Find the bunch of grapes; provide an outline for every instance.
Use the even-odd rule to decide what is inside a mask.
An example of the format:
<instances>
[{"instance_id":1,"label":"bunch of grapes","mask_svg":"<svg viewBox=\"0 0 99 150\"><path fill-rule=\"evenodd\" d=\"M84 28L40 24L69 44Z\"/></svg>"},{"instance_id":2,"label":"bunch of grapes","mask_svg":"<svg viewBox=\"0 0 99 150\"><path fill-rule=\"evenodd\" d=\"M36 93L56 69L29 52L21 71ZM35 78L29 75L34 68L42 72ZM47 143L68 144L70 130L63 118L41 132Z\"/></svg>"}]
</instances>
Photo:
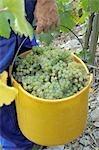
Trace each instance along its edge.
<instances>
[{"instance_id":1,"label":"bunch of grapes","mask_svg":"<svg viewBox=\"0 0 99 150\"><path fill-rule=\"evenodd\" d=\"M48 47L41 48L37 47L35 47L25 58L21 57L18 57L15 63L15 69L13 73L14 78L22 85L24 89L33 95L37 97L43 98L46 99L60 99L68 97L73 95L84 88L86 86L89 79L89 76L85 70L85 69L82 64L75 62L70 52L66 51L66 50Z\"/></svg>"}]
</instances>

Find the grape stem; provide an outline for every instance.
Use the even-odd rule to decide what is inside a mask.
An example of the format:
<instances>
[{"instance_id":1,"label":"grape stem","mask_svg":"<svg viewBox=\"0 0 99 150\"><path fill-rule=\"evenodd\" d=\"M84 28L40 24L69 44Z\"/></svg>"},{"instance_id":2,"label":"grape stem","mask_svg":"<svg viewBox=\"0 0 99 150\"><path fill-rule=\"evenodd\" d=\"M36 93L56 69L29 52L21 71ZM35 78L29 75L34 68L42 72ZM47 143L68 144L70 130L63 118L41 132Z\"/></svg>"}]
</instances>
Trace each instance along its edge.
<instances>
[{"instance_id":1,"label":"grape stem","mask_svg":"<svg viewBox=\"0 0 99 150\"><path fill-rule=\"evenodd\" d=\"M8 10L8 7L4 8L0 8L0 13L1 13Z\"/></svg>"}]
</instances>

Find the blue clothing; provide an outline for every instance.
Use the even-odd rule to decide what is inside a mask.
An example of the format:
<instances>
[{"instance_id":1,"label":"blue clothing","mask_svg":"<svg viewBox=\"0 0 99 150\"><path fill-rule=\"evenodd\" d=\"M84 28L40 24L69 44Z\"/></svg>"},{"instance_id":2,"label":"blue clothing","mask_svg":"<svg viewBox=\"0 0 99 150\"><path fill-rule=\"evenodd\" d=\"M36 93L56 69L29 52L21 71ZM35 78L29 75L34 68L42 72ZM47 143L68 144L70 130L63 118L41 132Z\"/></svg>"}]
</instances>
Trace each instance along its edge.
<instances>
[{"instance_id":1,"label":"blue clothing","mask_svg":"<svg viewBox=\"0 0 99 150\"><path fill-rule=\"evenodd\" d=\"M3 150L5 149L6 150L9 146L10 150L11 150L11 148L14 150L15 150L15 144L10 141L9 141L4 138L0 136L0 147L2 145L3 146Z\"/></svg>"},{"instance_id":2,"label":"blue clothing","mask_svg":"<svg viewBox=\"0 0 99 150\"><path fill-rule=\"evenodd\" d=\"M0 73L1 73L9 67L7 66L10 66L14 56L18 48L21 43L25 38L24 35L21 39L18 35L17 37L13 32L10 38L11 39L7 39L0 37ZM36 41L35 35L33 39L31 42L29 38L27 38L25 42L23 44L19 53L21 53L32 48L33 46L37 46L38 44Z\"/></svg>"},{"instance_id":3,"label":"blue clothing","mask_svg":"<svg viewBox=\"0 0 99 150\"><path fill-rule=\"evenodd\" d=\"M15 102L12 102L9 106L5 106L5 105L1 108L0 109L1 113L0 111L0 132L1 136L5 139L4 141L1 137L1 141L3 145L2 146L4 150L15 150L13 149L20 150L31 150L33 146L33 143L27 139L26 138L21 132L18 126L17 117L16 118L17 114L16 113Z\"/></svg>"},{"instance_id":4,"label":"blue clothing","mask_svg":"<svg viewBox=\"0 0 99 150\"><path fill-rule=\"evenodd\" d=\"M21 132L18 126L16 110L15 106L15 102L13 102L8 106L5 105L0 108L0 142L3 148L3 150L31 150L33 145L33 143L26 138ZM20 44L24 39L25 38L24 35L21 39L18 35L15 35L12 31L10 38L8 39L6 39L2 37L0 37L0 73L1 73L8 68L8 67L11 63L16 52ZM26 11L27 15L27 19L32 25L33 17L33 11L35 7L36 1L37 0L25 0ZM35 36L32 42L28 39L30 38L27 39L22 48L22 50L26 50L31 48L37 44L36 41Z\"/></svg>"},{"instance_id":5,"label":"blue clothing","mask_svg":"<svg viewBox=\"0 0 99 150\"><path fill-rule=\"evenodd\" d=\"M0 73L1 73L8 68L8 67L11 63L15 53L16 43L16 35L13 34L11 38L9 39L5 39L1 37L0 38Z\"/></svg>"},{"instance_id":6,"label":"blue clothing","mask_svg":"<svg viewBox=\"0 0 99 150\"><path fill-rule=\"evenodd\" d=\"M14 34L14 32L12 32L10 38L8 39L6 39L2 37L0 37L0 73L4 71L4 70L8 68L8 67L11 63L14 56L19 46L24 39L25 37L23 36L22 38L17 35ZM32 24L34 18L33 13L33 12L35 8L36 0L25 0L26 12L27 16L26 17L30 24ZM31 47L37 45L37 44L35 40L35 36L32 42L29 39L28 37L27 39L23 45L21 49L21 52L28 49L31 49Z\"/></svg>"}]
</instances>

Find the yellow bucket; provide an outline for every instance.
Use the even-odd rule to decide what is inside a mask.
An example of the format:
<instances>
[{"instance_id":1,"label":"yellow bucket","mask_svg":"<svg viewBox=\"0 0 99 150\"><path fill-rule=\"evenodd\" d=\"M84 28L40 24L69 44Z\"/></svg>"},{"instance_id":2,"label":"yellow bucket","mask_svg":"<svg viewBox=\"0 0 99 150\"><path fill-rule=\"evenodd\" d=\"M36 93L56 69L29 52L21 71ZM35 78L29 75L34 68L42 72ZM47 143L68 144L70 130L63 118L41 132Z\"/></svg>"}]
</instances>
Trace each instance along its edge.
<instances>
[{"instance_id":1,"label":"yellow bucket","mask_svg":"<svg viewBox=\"0 0 99 150\"><path fill-rule=\"evenodd\" d=\"M92 75L90 75L90 79L87 86L81 90L81 91L74 95L70 97L58 100L47 100L33 96L23 89L21 85L17 83L13 78L13 80L14 88L15 86L18 90L18 95L16 101L16 105L18 121L20 129L25 136L30 140L40 145L50 146L59 145L65 144L77 138L84 130L86 126L87 115L88 109L88 95L90 86L92 79ZM72 54L75 60L76 61L84 66L85 70L89 73L88 69L87 68L83 62L78 57L73 54Z\"/></svg>"}]
</instances>

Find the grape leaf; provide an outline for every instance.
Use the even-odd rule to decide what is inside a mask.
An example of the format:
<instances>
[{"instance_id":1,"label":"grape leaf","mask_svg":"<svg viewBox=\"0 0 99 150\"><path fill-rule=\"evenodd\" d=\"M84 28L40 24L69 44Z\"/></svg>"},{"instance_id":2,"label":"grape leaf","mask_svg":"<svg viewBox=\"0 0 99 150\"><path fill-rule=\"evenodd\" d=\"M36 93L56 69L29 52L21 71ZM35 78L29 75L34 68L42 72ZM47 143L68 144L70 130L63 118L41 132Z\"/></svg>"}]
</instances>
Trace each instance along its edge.
<instances>
[{"instance_id":1,"label":"grape leaf","mask_svg":"<svg viewBox=\"0 0 99 150\"><path fill-rule=\"evenodd\" d=\"M33 30L31 26L26 20L25 16L25 12L24 5L25 7L24 0L14 0L11 2L10 0L6 0L6 7L10 8L9 9L9 11L10 11L14 14L15 20L14 25L13 23L12 27L15 32L20 34L20 35L24 34L26 37L29 36L31 40L33 37Z\"/></svg>"},{"instance_id":2,"label":"grape leaf","mask_svg":"<svg viewBox=\"0 0 99 150\"><path fill-rule=\"evenodd\" d=\"M75 23L72 17L71 13L67 12L63 12L65 13L61 13L60 16L60 24L67 27L71 29L75 26ZM68 32L68 30L67 29L62 27L61 25L60 27L61 31Z\"/></svg>"},{"instance_id":3,"label":"grape leaf","mask_svg":"<svg viewBox=\"0 0 99 150\"><path fill-rule=\"evenodd\" d=\"M94 12L99 12L99 0L80 0L85 11Z\"/></svg>"},{"instance_id":4,"label":"grape leaf","mask_svg":"<svg viewBox=\"0 0 99 150\"><path fill-rule=\"evenodd\" d=\"M24 4L24 0L12 0L14 1L8 0L0 0L0 8L7 8L7 11L5 11L6 13L0 13L3 17L2 21L0 21L1 22L4 21L4 23L1 23L1 27L0 25L1 29L0 30L2 30L2 32L0 32L0 35L8 38L10 35L10 27L16 32L14 33L18 33L21 37L23 34L27 37L29 36L32 41L33 35L33 31L32 27L28 22L25 17L26 16L24 6L25 6ZM6 28L4 32L4 29L3 24L5 24L5 28ZM8 23L8 19L10 20L10 24ZM9 15L7 15L7 14L11 14ZM6 14L5 16L4 14L5 14ZM5 33L6 32L8 33Z\"/></svg>"},{"instance_id":5,"label":"grape leaf","mask_svg":"<svg viewBox=\"0 0 99 150\"><path fill-rule=\"evenodd\" d=\"M6 38L9 38L11 30L7 19L6 20L5 14L4 16L1 12L0 15L0 35L1 35Z\"/></svg>"},{"instance_id":6,"label":"grape leaf","mask_svg":"<svg viewBox=\"0 0 99 150\"><path fill-rule=\"evenodd\" d=\"M27 38L29 36L32 41L33 35L33 29L29 23L25 20L25 18L16 17L14 24L11 25L12 29L21 36L24 34Z\"/></svg>"},{"instance_id":7,"label":"grape leaf","mask_svg":"<svg viewBox=\"0 0 99 150\"><path fill-rule=\"evenodd\" d=\"M84 10L87 11L88 11L89 7L89 3L88 0L80 0Z\"/></svg>"},{"instance_id":8,"label":"grape leaf","mask_svg":"<svg viewBox=\"0 0 99 150\"><path fill-rule=\"evenodd\" d=\"M0 0L0 9L4 7L4 5L3 0Z\"/></svg>"},{"instance_id":9,"label":"grape leaf","mask_svg":"<svg viewBox=\"0 0 99 150\"><path fill-rule=\"evenodd\" d=\"M50 31L47 33L41 33L38 38L41 42L43 42L47 45L51 44L52 41L54 37L52 36L52 32Z\"/></svg>"},{"instance_id":10,"label":"grape leaf","mask_svg":"<svg viewBox=\"0 0 99 150\"><path fill-rule=\"evenodd\" d=\"M96 12L99 12L99 0L96 0L92 1L94 0L89 0L89 6L91 11L94 12L92 11Z\"/></svg>"},{"instance_id":11,"label":"grape leaf","mask_svg":"<svg viewBox=\"0 0 99 150\"><path fill-rule=\"evenodd\" d=\"M4 0L4 6L7 7L8 7L9 11L15 15L15 16L20 15L21 15L20 18L22 16L23 18L25 13L24 4L24 0L12 0L14 1L8 0Z\"/></svg>"}]
</instances>

